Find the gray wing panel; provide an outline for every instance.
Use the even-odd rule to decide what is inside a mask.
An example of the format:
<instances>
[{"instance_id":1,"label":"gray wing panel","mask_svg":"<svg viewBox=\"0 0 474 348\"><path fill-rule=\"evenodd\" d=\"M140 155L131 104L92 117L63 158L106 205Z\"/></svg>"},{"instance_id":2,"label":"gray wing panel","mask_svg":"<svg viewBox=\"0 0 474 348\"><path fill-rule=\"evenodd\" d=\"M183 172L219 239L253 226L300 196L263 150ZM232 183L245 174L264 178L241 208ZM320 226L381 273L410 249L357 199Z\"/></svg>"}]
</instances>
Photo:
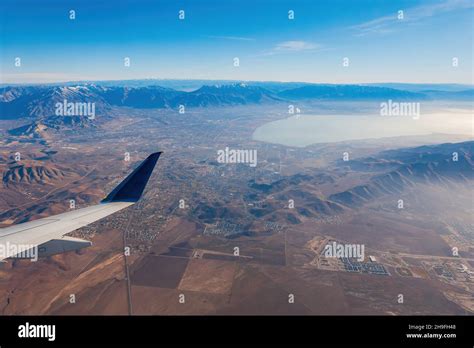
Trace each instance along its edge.
<instances>
[{"instance_id":1,"label":"gray wing panel","mask_svg":"<svg viewBox=\"0 0 474 348\"><path fill-rule=\"evenodd\" d=\"M0 261L11 256L15 256L13 252L8 252L9 246L17 246L24 245L37 246L50 240L62 238L66 234L103 218L127 207L134 203L129 202L113 202L93 206L61 214L46 218L24 223L1 229L0 230L0 250L3 245L4 252L0 253Z\"/></svg>"}]
</instances>

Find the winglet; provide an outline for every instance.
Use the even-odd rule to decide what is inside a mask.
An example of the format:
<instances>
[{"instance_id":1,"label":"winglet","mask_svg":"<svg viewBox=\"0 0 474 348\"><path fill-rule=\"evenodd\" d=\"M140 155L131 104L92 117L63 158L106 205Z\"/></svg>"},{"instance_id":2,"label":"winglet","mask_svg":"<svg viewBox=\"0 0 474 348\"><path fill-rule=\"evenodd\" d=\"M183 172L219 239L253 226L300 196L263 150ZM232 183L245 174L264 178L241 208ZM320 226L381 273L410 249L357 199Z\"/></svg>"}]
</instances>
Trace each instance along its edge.
<instances>
[{"instance_id":1,"label":"winglet","mask_svg":"<svg viewBox=\"0 0 474 348\"><path fill-rule=\"evenodd\" d=\"M118 202L137 202L140 198L144 190L156 164L162 152L157 152L150 155L109 194L106 198L101 201L101 203Z\"/></svg>"}]
</instances>

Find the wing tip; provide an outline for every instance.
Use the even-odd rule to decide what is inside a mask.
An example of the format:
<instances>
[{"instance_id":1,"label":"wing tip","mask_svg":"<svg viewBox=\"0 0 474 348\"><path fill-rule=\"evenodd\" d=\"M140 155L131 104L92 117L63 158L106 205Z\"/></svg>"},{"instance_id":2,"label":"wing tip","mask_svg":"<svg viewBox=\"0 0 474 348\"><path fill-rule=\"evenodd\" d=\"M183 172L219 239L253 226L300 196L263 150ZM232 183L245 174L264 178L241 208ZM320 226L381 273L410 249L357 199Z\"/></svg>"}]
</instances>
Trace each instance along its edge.
<instances>
[{"instance_id":1,"label":"wing tip","mask_svg":"<svg viewBox=\"0 0 474 348\"><path fill-rule=\"evenodd\" d=\"M129 174L115 189L110 192L108 196L101 201L101 203L120 202L130 202L135 203L140 199L158 160L163 151L156 151L158 152L151 153L145 160L140 163L138 167Z\"/></svg>"}]
</instances>

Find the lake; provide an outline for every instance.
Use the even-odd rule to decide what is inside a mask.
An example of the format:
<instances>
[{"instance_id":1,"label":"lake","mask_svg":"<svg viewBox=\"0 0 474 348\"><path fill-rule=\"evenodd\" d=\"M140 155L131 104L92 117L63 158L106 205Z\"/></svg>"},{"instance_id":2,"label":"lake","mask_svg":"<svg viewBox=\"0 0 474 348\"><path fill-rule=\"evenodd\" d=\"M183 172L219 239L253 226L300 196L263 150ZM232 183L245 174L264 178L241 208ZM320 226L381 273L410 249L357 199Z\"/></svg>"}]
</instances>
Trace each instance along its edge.
<instances>
[{"instance_id":1,"label":"lake","mask_svg":"<svg viewBox=\"0 0 474 348\"><path fill-rule=\"evenodd\" d=\"M267 123L257 128L252 135L254 140L291 146L302 147L312 144L393 137L438 134L461 134L472 139L473 131L473 115L471 110L465 109L455 109L427 114L422 114L418 120L409 116L351 115L306 115L294 116L284 119Z\"/></svg>"}]
</instances>

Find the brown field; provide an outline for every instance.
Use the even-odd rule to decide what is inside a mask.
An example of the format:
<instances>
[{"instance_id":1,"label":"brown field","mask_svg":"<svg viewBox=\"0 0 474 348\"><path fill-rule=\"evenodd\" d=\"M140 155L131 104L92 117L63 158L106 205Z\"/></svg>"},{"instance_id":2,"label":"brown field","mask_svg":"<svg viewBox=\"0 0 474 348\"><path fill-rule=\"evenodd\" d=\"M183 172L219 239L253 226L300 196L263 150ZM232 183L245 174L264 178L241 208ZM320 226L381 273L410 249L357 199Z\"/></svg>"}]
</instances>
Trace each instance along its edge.
<instances>
[{"instance_id":1,"label":"brown field","mask_svg":"<svg viewBox=\"0 0 474 348\"><path fill-rule=\"evenodd\" d=\"M189 263L179 285L179 289L200 292L213 293L228 294L231 290L237 263L223 261L199 259L192 259Z\"/></svg>"},{"instance_id":2,"label":"brown field","mask_svg":"<svg viewBox=\"0 0 474 348\"><path fill-rule=\"evenodd\" d=\"M158 256L148 255L138 264L132 272L131 280L134 285L157 287L161 287L173 289L178 286L185 271L189 261L187 258L163 256Z\"/></svg>"}]
</instances>

